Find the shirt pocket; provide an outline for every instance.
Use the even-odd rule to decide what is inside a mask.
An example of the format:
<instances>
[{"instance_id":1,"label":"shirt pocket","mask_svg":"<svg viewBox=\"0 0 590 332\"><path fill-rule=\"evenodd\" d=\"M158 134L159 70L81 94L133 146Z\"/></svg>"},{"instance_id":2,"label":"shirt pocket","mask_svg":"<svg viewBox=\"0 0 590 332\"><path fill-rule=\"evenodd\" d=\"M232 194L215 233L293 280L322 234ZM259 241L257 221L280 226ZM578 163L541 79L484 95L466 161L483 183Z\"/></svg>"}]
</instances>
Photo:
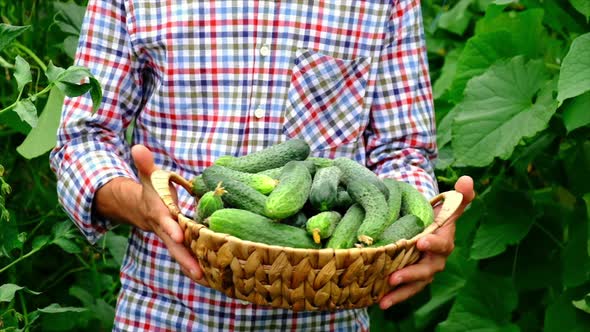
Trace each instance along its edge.
<instances>
[{"instance_id":1,"label":"shirt pocket","mask_svg":"<svg viewBox=\"0 0 590 332\"><path fill-rule=\"evenodd\" d=\"M364 110L364 100L369 73L371 57L358 57L348 60L337 58L307 49L297 51L292 70L291 78L284 115L283 132L290 138L298 138L307 141L313 152L336 147L356 141L360 136L360 130L367 117Z\"/></svg>"}]
</instances>

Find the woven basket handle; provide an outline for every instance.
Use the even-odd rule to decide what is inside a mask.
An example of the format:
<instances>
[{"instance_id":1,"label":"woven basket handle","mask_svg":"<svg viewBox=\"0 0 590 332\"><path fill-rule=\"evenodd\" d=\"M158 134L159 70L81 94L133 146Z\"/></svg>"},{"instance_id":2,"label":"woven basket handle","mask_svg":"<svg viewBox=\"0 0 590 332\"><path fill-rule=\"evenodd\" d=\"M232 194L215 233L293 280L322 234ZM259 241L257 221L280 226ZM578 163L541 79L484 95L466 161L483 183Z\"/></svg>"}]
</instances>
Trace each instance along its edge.
<instances>
[{"instance_id":1,"label":"woven basket handle","mask_svg":"<svg viewBox=\"0 0 590 332\"><path fill-rule=\"evenodd\" d=\"M437 229L445 225L458 210L463 200L463 195L459 192L452 190L441 193L432 198L430 202L433 207L436 207L442 203L442 204L438 213L435 217L434 222L430 225L421 233L409 241L413 243L416 242L419 238L424 236L433 232Z\"/></svg>"},{"instance_id":2,"label":"woven basket handle","mask_svg":"<svg viewBox=\"0 0 590 332\"><path fill-rule=\"evenodd\" d=\"M169 210L172 215L177 217L181 212L175 201L175 196L173 196L170 190L170 183L176 183L193 195L192 188L192 183L176 173L159 169L153 172L150 178L152 186Z\"/></svg>"}]
</instances>

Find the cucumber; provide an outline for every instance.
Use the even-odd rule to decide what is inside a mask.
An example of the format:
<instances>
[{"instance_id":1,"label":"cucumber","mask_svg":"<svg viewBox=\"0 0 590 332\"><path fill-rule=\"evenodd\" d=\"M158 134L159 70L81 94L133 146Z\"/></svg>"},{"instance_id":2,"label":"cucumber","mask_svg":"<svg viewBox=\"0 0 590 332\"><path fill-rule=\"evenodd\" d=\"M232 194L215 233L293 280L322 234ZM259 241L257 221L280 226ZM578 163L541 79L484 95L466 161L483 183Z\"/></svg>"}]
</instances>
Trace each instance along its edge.
<instances>
[{"instance_id":1,"label":"cucumber","mask_svg":"<svg viewBox=\"0 0 590 332\"><path fill-rule=\"evenodd\" d=\"M313 239L316 244L321 244L321 240L328 238L331 236L342 217L339 212L331 211L324 211L326 212L321 212L313 216L307 221L306 225L306 229L308 234L312 235Z\"/></svg>"},{"instance_id":2,"label":"cucumber","mask_svg":"<svg viewBox=\"0 0 590 332\"><path fill-rule=\"evenodd\" d=\"M191 183L192 189L192 196L197 197L197 198L202 197L205 193L209 191L209 189L205 183L202 177L202 174L197 175L199 176L194 177Z\"/></svg>"},{"instance_id":3,"label":"cucumber","mask_svg":"<svg viewBox=\"0 0 590 332\"><path fill-rule=\"evenodd\" d=\"M273 191L276 186L278 181L268 176L263 174L253 173L249 173L238 171L228 168L224 166L220 166L216 165L220 172L224 172L228 176L234 179L244 183L255 189L263 194L268 194ZM209 188L211 190L213 189Z\"/></svg>"},{"instance_id":4,"label":"cucumber","mask_svg":"<svg viewBox=\"0 0 590 332\"><path fill-rule=\"evenodd\" d=\"M304 160L310 155L310 147L304 140L298 139L291 139L258 151L242 156L227 161L226 167L236 170L249 173L257 173L261 171L283 166L293 160Z\"/></svg>"},{"instance_id":5,"label":"cucumber","mask_svg":"<svg viewBox=\"0 0 590 332\"><path fill-rule=\"evenodd\" d=\"M386 199L389 197L389 193L388 189L383 182L377 175L367 168L354 160L342 157L334 159L334 165L341 169L342 173L342 181L346 184L352 177L358 178L358 177L362 178L366 181L373 183L382 193Z\"/></svg>"},{"instance_id":6,"label":"cucumber","mask_svg":"<svg viewBox=\"0 0 590 332\"><path fill-rule=\"evenodd\" d=\"M221 181L214 190L206 192L198 201L196 208L195 221L201 222L211 215L211 214L217 210L224 208L224 204L221 197L226 193L225 189L221 185Z\"/></svg>"},{"instance_id":7,"label":"cucumber","mask_svg":"<svg viewBox=\"0 0 590 332\"><path fill-rule=\"evenodd\" d=\"M336 206L338 209L342 209L347 210L352 204L353 206L354 202L344 187L339 187L337 195L337 199Z\"/></svg>"},{"instance_id":8,"label":"cucumber","mask_svg":"<svg viewBox=\"0 0 590 332\"><path fill-rule=\"evenodd\" d=\"M228 234L244 240L286 247L299 248L320 248L313 241L304 229L276 222L268 218L246 210L226 208L214 212L206 221L212 231Z\"/></svg>"},{"instance_id":9,"label":"cucumber","mask_svg":"<svg viewBox=\"0 0 590 332\"><path fill-rule=\"evenodd\" d=\"M389 219L391 223L392 223L399 218L400 214L402 198L402 192L399 186L399 182L394 179L386 178L382 180L387 187L389 192L389 197L387 200L389 211Z\"/></svg>"},{"instance_id":10,"label":"cucumber","mask_svg":"<svg viewBox=\"0 0 590 332\"><path fill-rule=\"evenodd\" d=\"M257 173L257 174L261 174L266 175L274 179L279 179L279 178L284 167L285 166L281 166L281 167L274 168L262 171ZM301 161L303 165L307 167L309 171L312 176L314 175L316 171L316 167L313 161L308 160L304 160L302 161Z\"/></svg>"},{"instance_id":11,"label":"cucumber","mask_svg":"<svg viewBox=\"0 0 590 332\"><path fill-rule=\"evenodd\" d=\"M418 217L414 215L409 214L402 217L397 220L392 224L385 229L376 242L371 245L371 247L377 247L386 245L392 243L394 243L401 239L410 239L417 235L421 233L425 228L424 222Z\"/></svg>"},{"instance_id":12,"label":"cucumber","mask_svg":"<svg viewBox=\"0 0 590 332\"><path fill-rule=\"evenodd\" d=\"M421 219L424 223L425 227L429 226L434 220L434 211L432 206L426 197L414 186L408 183L400 181L399 185L402 194L401 211L400 210L401 215L413 214Z\"/></svg>"},{"instance_id":13,"label":"cucumber","mask_svg":"<svg viewBox=\"0 0 590 332\"><path fill-rule=\"evenodd\" d=\"M290 161L285 166L282 171L278 184L274 190L269 194L266 203L264 215L274 219L283 219L298 213L308 200L312 182L312 178L307 168L302 161Z\"/></svg>"},{"instance_id":14,"label":"cucumber","mask_svg":"<svg viewBox=\"0 0 590 332\"><path fill-rule=\"evenodd\" d=\"M222 166L213 165L203 170L203 180L208 187L214 187L221 182L227 193L222 196L223 201L229 207L244 209L259 214L264 215L265 208L267 197L263 194L248 185L233 178L227 175L226 168Z\"/></svg>"},{"instance_id":15,"label":"cucumber","mask_svg":"<svg viewBox=\"0 0 590 332\"><path fill-rule=\"evenodd\" d=\"M368 245L372 244L373 242L391 222L389 219L389 210L386 199L380 190L371 182L366 181L362 176L355 178L350 178L347 185L347 191L353 200L361 205L365 212L365 217L356 234L359 241Z\"/></svg>"},{"instance_id":16,"label":"cucumber","mask_svg":"<svg viewBox=\"0 0 590 332\"><path fill-rule=\"evenodd\" d=\"M315 157L311 156L306 159L307 160L313 162L314 165L318 168L329 167L334 165L334 160L329 158L319 157Z\"/></svg>"},{"instance_id":17,"label":"cucumber","mask_svg":"<svg viewBox=\"0 0 590 332\"><path fill-rule=\"evenodd\" d=\"M338 167L334 166L330 166L328 167L319 168L313 178L312 184L309 196L310 203L317 211L327 211L331 210L336 206L338 199L338 187L342 173Z\"/></svg>"},{"instance_id":18,"label":"cucumber","mask_svg":"<svg viewBox=\"0 0 590 332\"><path fill-rule=\"evenodd\" d=\"M230 155L225 155L218 158L214 161L214 165L225 166L232 162L237 157Z\"/></svg>"},{"instance_id":19,"label":"cucumber","mask_svg":"<svg viewBox=\"0 0 590 332\"><path fill-rule=\"evenodd\" d=\"M364 220L365 214L363 208L358 204L353 204L346 212L336 227L332 235L326 244L325 248L344 249L353 248L357 240L356 235L358 229Z\"/></svg>"}]
</instances>

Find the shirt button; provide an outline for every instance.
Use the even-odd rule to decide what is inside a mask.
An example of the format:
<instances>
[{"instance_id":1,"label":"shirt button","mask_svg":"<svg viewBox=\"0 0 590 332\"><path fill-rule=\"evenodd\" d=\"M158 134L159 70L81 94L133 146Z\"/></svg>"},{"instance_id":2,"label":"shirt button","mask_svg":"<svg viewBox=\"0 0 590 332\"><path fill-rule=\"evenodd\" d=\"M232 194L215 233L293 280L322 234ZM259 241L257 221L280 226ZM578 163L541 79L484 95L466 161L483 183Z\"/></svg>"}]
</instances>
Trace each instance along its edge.
<instances>
[{"instance_id":1,"label":"shirt button","mask_svg":"<svg viewBox=\"0 0 590 332\"><path fill-rule=\"evenodd\" d=\"M264 117L265 113L265 110L262 108L257 108L254 113L254 115L255 117L260 119L260 118Z\"/></svg>"},{"instance_id":2,"label":"shirt button","mask_svg":"<svg viewBox=\"0 0 590 332\"><path fill-rule=\"evenodd\" d=\"M262 45L260 49L260 53L262 56L266 56L270 55L270 49L268 45Z\"/></svg>"}]
</instances>

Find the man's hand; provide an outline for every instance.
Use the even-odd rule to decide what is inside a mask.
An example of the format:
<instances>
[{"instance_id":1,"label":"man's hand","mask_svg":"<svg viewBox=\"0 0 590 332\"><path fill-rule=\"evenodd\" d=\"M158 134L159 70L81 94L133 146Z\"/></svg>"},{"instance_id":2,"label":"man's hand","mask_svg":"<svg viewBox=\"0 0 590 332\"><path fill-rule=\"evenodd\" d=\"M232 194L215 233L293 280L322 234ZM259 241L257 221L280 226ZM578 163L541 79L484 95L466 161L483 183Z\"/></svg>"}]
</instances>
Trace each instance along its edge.
<instances>
[{"instance_id":1,"label":"man's hand","mask_svg":"<svg viewBox=\"0 0 590 332\"><path fill-rule=\"evenodd\" d=\"M150 176L157 168L154 163L153 155L145 146L137 145L132 148L132 156L139 173L140 183L127 179L118 178L111 181L99 189L95 198L95 208L99 214L109 219L119 222L127 223L146 231L155 233L164 243L167 247L171 256L178 262L183 272L194 281L202 279L203 273L197 261L183 244L184 236L181 228L159 196L151 185ZM176 194L172 188L171 192Z\"/></svg>"},{"instance_id":2,"label":"man's hand","mask_svg":"<svg viewBox=\"0 0 590 332\"><path fill-rule=\"evenodd\" d=\"M465 208L473 199L475 195L473 184L473 180L467 176L463 176L455 183L455 190L463 194L463 200L457 212L446 222L444 226L418 240L417 247L423 254L422 258L415 264L406 267L391 274L389 278L389 282L391 286L397 286L393 291L385 295L380 301L380 307L384 310L411 297L424 289L428 284L432 282L434 275L444 269L447 257L450 255L454 248L455 226L455 222L462 214ZM435 209L435 215L439 210Z\"/></svg>"}]
</instances>

